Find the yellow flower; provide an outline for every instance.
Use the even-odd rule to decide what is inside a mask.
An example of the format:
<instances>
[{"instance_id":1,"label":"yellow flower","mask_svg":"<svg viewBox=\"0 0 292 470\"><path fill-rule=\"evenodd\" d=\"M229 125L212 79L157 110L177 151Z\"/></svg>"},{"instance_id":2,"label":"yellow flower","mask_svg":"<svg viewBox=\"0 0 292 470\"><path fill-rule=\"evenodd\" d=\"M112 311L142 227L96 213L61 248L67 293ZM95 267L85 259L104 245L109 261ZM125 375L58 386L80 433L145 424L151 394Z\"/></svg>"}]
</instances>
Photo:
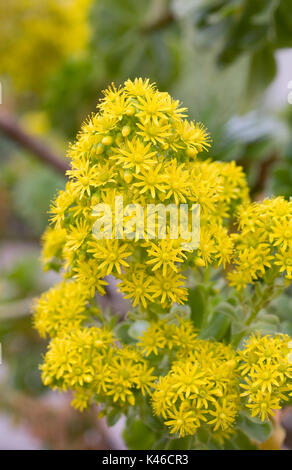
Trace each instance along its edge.
<instances>
[{"instance_id":1,"label":"yellow flower","mask_svg":"<svg viewBox=\"0 0 292 470\"><path fill-rule=\"evenodd\" d=\"M273 228L270 237L272 241L275 246L280 246L285 250L291 247L292 245L292 220L290 219L288 220L276 220Z\"/></svg>"},{"instance_id":2,"label":"yellow flower","mask_svg":"<svg viewBox=\"0 0 292 470\"><path fill-rule=\"evenodd\" d=\"M167 324L164 328L166 338L170 348L173 346L178 348L183 354L184 350L189 351L198 344L196 339L197 333L194 329L193 323L189 320L183 318L178 320L178 325L174 325L173 329L170 328L170 332ZM168 337L171 336L171 338Z\"/></svg>"},{"instance_id":3,"label":"yellow flower","mask_svg":"<svg viewBox=\"0 0 292 470\"><path fill-rule=\"evenodd\" d=\"M185 409L184 405L181 405L180 409L174 409L174 411L169 412L169 419L164 423L171 428L170 431L171 434L175 433L179 433L181 437L194 434L197 428L199 427L200 419L205 419L201 411L200 414L200 418L197 417L197 412L193 410L189 409Z\"/></svg>"},{"instance_id":4,"label":"yellow flower","mask_svg":"<svg viewBox=\"0 0 292 470\"><path fill-rule=\"evenodd\" d=\"M227 231L223 228L218 227L218 229L215 234L217 252L215 256L218 261L219 266L221 263L225 269L226 265L231 263L233 253L234 249L234 244L232 238L228 235Z\"/></svg>"},{"instance_id":5,"label":"yellow flower","mask_svg":"<svg viewBox=\"0 0 292 470\"><path fill-rule=\"evenodd\" d=\"M131 95L135 97L138 96L146 96L152 93L154 93L155 89L155 85L150 83L149 79L135 78L133 81L129 79L125 82L125 87L124 85L125 92L127 95Z\"/></svg>"},{"instance_id":6,"label":"yellow flower","mask_svg":"<svg viewBox=\"0 0 292 470\"><path fill-rule=\"evenodd\" d=\"M165 145L168 139L171 135L171 127L165 119L158 119L154 121L148 121L137 123L138 130L137 135L141 136L146 142L150 142L154 145Z\"/></svg>"},{"instance_id":7,"label":"yellow flower","mask_svg":"<svg viewBox=\"0 0 292 470\"><path fill-rule=\"evenodd\" d=\"M138 175L141 169L149 170L151 166L156 163L155 159L153 158L157 153L149 151L151 147L151 143L145 144L136 137L131 140L127 140L124 148L117 148L117 154L112 156L111 159L116 160L118 165L123 165L124 168L129 169L134 169Z\"/></svg>"},{"instance_id":8,"label":"yellow flower","mask_svg":"<svg viewBox=\"0 0 292 470\"><path fill-rule=\"evenodd\" d=\"M42 237L43 246L42 259L44 264L48 263L54 259L54 257L61 257L62 250L66 241L66 237L67 233L65 229L56 227L52 228L48 227Z\"/></svg>"},{"instance_id":9,"label":"yellow flower","mask_svg":"<svg viewBox=\"0 0 292 470\"><path fill-rule=\"evenodd\" d=\"M205 377L205 371L202 370L199 364L188 362L185 365L184 369L181 368L180 365L175 365L173 369L173 388L179 397L182 393L187 398L189 398L191 394L197 394L201 386L204 386L206 382Z\"/></svg>"},{"instance_id":10,"label":"yellow flower","mask_svg":"<svg viewBox=\"0 0 292 470\"><path fill-rule=\"evenodd\" d=\"M69 208L74 201L75 197L71 187L68 183L66 186L66 191L60 191L58 196L55 201L51 206L49 211L52 215L50 219L51 222L56 224L57 227L61 226L62 222L64 221L65 215L66 210Z\"/></svg>"},{"instance_id":11,"label":"yellow flower","mask_svg":"<svg viewBox=\"0 0 292 470\"><path fill-rule=\"evenodd\" d=\"M175 271L178 271L174 263L178 262L182 262L185 256L182 252L182 247L177 245L176 240L163 239L156 244L152 242L149 242L149 247L147 250L148 255L150 259L145 263L148 264L153 265L152 270L155 271L160 268L162 268L163 276L165 276L168 267Z\"/></svg>"},{"instance_id":12,"label":"yellow flower","mask_svg":"<svg viewBox=\"0 0 292 470\"><path fill-rule=\"evenodd\" d=\"M55 286L41 296L39 300L35 302L33 310L34 316L34 325L37 329L42 337L45 337L46 335L55 336L60 330L63 331L80 326L88 316L86 310L88 292L86 288L82 288L77 282L61 282L60 284Z\"/></svg>"},{"instance_id":13,"label":"yellow flower","mask_svg":"<svg viewBox=\"0 0 292 470\"><path fill-rule=\"evenodd\" d=\"M138 110L136 114L139 119L146 124L146 123L151 122L155 122L155 124L158 124L158 118L164 118L171 110L171 102L170 98L168 94L160 93L149 93L144 96L138 98L137 102L137 106Z\"/></svg>"},{"instance_id":14,"label":"yellow flower","mask_svg":"<svg viewBox=\"0 0 292 470\"><path fill-rule=\"evenodd\" d=\"M243 350L238 353L239 359L243 360L239 364L238 368L244 378L244 382L240 386L245 390L240 395L247 398L246 407L250 409L253 417L259 415L263 421L270 415L273 415L273 409L279 409L282 401L287 399L287 393L291 388L292 368L289 362L289 343L290 339L288 335L266 336L261 337L257 335L252 335L245 343Z\"/></svg>"},{"instance_id":15,"label":"yellow flower","mask_svg":"<svg viewBox=\"0 0 292 470\"><path fill-rule=\"evenodd\" d=\"M153 374L154 368L149 368L148 364L145 362L140 364L139 364L136 370L136 375L134 379L136 386L138 390L141 390L142 395L146 396L145 395L150 392L150 388L152 387L154 382L156 378Z\"/></svg>"},{"instance_id":16,"label":"yellow flower","mask_svg":"<svg viewBox=\"0 0 292 470\"><path fill-rule=\"evenodd\" d=\"M193 347L197 347L198 343L196 337L197 336L192 323L183 317L176 317L173 323L164 320L160 320L153 322L151 322L149 328L140 336L138 345L142 350L146 357L153 352L156 355L163 350L179 349L181 355L185 351L189 352Z\"/></svg>"},{"instance_id":17,"label":"yellow flower","mask_svg":"<svg viewBox=\"0 0 292 470\"><path fill-rule=\"evenodd\" d=\"M215 431L219 429L226 430L234 424L237 413L237 408L235 404L231 400L223 399L215 402L214 404L215 410L209 410L210 415L214 417L208 424L214 424L214 429Z\"/></svg>"},{"instance_id":18,"label":"yellow flower","mask_svg":"<svg viewBox=\"0 0 292 470\"><path fill-rule=\"evenodd\" d=\"M273 266L272 251L266 241L261 247L256 241L253 247L257 255L241 250L242 240L248 239L248 234L239 234L237 239L228 234L228 225L241 204L248 202L248 191L243 171L233 162L229 163L200 161L197 155L209 147L209 136L203 126L184 119L184 109L166 93L161 93L147 80L137 79L117 88L113 85L104 92L104 97L98 106L98 112L85 123L74 144L70 146L68 156L71 160L71 168L68 173L70 180L56 199L51 209L53 230L61 230L64 237L53 257L53 263L67 271L66 277L73 277L83 284L88 281L92 296L97 288L103 294L102 275L113 273L122 281L121 288L128 298L132 298L135 306L162 303L164 307L175 302L184 303L187 297L182 270L192 267L223 264L224 269L229 264L238 266L235 272L229 273L231 285L244 288L249 282L254 282ZM123 199L124 207L129 204L139 204L144 210L147 203L177 206L182 203L190 208L193 203L200 204L201 218L201 233L199 249L192 254L186 253L186 246L179 229L177 240L168 240L174 229L170 225L171 217L166 217L166 240L160 240L162 233L157 230L161 219L155 221L155 227L148 227L146 211L140 225L136 221L136 234L127 245L124 240L131 238L131 216L116 211L115 200L117 196ZM93 241L91 233L95 220L95 206L100 203L108 204L112 212L113 233L117 227L117 219L123 216L126 223L121 241ZM260 207L253 204L251 214L254 225L259 218ZM139 264L144 264L143 274L131 275ZM281 218L289 208L281 201ZM269 204L264 204L265 210L271 211ZM127 259L131 255L131 266ZM255 232L255 240L260 236ZM94 275L99 282L94 283ZM192 228L188 220L188 229Z\"/></svg>"},{"instance_id":19,"label":"yellow flower","mask_svg":"<svg viewBox=\"0 0 292 470\"><path fill-rule=\"evenodd\" d=\"M1 22L5 22L5 26L1 30L0 50L1 54L1 69L4 74L12 77L14 84L19 91L33 91L40 92L47 83L48 78L54 74L64 60L70 56L82 53L88 44L90 30L87 18L89 9L93 0L69 0L62 2L55 0L29 0L11 0L9 4L0 3L0 16Z\"/></svg>"},{"instance_id":20,"label":"yellow flower","mask_svg":"<svg viewBox=\"0 0 292 470\"><path fill-rule=\"evenodd\" d=\"M146 356L146 357L153 353L156 355L158 355L160 349L163 349L166 345L166 340L163 327L164 323L160 322L156 322L151 324L149 328L145 331L143 333L139 338L139 345L142 351Z\"/></svg>"},{"instance_id":21,"label":"yellow flower","mask_svg":"<svg viewBox=\"0 0 292 470\"><path fill-rule=\"evenodd\" d=\"M106 185L106 184L114 182L113 175L114 177L114 170L110 167L109 163L102 165L91 165L89 160L81 159L73 163L73 169L67 171L67 173L73 181L72 184L72 189L81 200L86 192L89 197L93 189L94 188Z\"/></svg>"},{"instance_id":22,"label":"yellow flower","mask_svg":"<svg viewBox=\"0 0 292 470\"><path fill-rule=\"evenodd\" d=\"M84 289L88 289L89 295L92 297L94 297L96 290L103 296L105 292L104 286L106 286L109 284L103 279L103 275L104 275L99 266L94 259L84 260L80 259L74 269L74 278L78 280L78 282Z\"/></svg>"},{"instance_id":23,"label":"yellow flower","mask_svg":"<svg viewBox=\"0 0 292 470\"><path fill-rule=\"evenodd\" d=\"M145 169L141 170L141 174L136 174L135 177L140 181L134 184L134 186L139 188L140 194L142 194L146 192L150 192L152 198L156 198L156 192L160 191L164 192L165 191L163 183L163 177L160 171L163 165L159 164L154 168L150 168L149 170Z\"/></svg>"},{"instance_id":24,"label":"yellow flower","mask_svg":"<svg viewBox=\"0 0 292 470\"><path fill-rule=\"evenodd\" d=\"M280 272L282 272L286 271L286 274L288 279L292 279L292 245L286 250L282 249L276 254L276 258L275 265L280 266Z\"/></svg>"},{"instance_id":25,"label":"yellow flower","mask_svg":"<svg viewBox=\"0 0 292 470\"><path fill-rule=\"evenodd\" d=\"M65 247L70 251L74 251L80 248L84 243L86 238L89 236L91 229L90 225L88 221L80 219L76 221L76 225L71 224L67 233L67 239Z\"/></svg>"},{"instance_id":26,"label":"yellow flower","mask_svg":"<svg viewBox=\"0 0 292 470\"><path fill-rule=\"evenodd\" d=\"M177 165L177 160L172 160L165 168L165 172L166 174L165 179L165 183L166 199L173 197L176 205L187 202L186 197L189 193L189 184L190 184L188 171L185 169L184 165Z\"/></svg>"},{"instance_id":27,"label":"yellow flower","mask_svg":"<svg viewBox=\"0 0 292 470\"><path fill-rule=\"evenodd\" d=\"M114 84L106 90L104 92L103 90L104 98L98 106L99 109L107 115L110 119L114 118L120 120L126 115L131 105L129 98L123 94L121 88L117 89Z\"/></svg>"},{"instance_id":28,"label":"yellow flower","mask_svg":"<svg viewBox=\"0 0 292 470\"><path fill-rule=\"evenodd\" d=\"M199 256L201 256L204 261L205 265L206 265L212 262L213 257L215 257L217 251L216 242L216 241L211 230L209 230L206 228L202 227L200 231L200 239L199 252Z\"/></svg>"},{"instance_id":29,"label":"yellow flower","mask_svg":"<svg viewBox=\"0 0 292 470\"><path fill-rule=\"evenodd\" d=\"M256 395L251 395L249 401L246 405L247 408L250 409L252 417L259 416L263 422L270 416L274 416L276 410L281 408L279 398L270 394L269 392L262 394L261 392L257 392Z\"/></svg>"},{"instance_id":30,"label":"yellow flower","mask_svg":"<svg viewBox=\"0 0 292 470\"><path fill-rule=\"evenodd\" d=\"M110 331L92 327L90 328L78 328L69 330L61 336L58 336L52 339L45 357L45 361L41 367L43 380L45 384L51 384L51 386L66 390L69 387L78 389L86 384L94 385L94 380L96 372L96 368L101 364L98 359L105 356L107 350L113 343L113 337Z\"/></svg>"},{"instance_id":31,"label":"yellow flower","mask_svg":"<svg viewBox=\"0 0 292 470\"><path fill-rule=\"evenodd\" d=\"M116 271L121 275L121 267L128 267L129 265L125 260L131 255L132 251L128 243L125 243L118 240L94 240L88 244L90 248L88 250L89 253L93 253L93 257L99 261L99 267L100 271L108 275Z\"/></svg>"},{"instance_id":32,"label":"yellow flower","mask_svg":"<svg viewBox=\"0 0 292 470\"><path fill-rule=\"evenodd\" d=\"M154 299L158 298L162 304L177 303L184 303L187 297L187 290L183 286L184 277L180 275L169 269L168 268L164 276L160 271L156 271L152 283L152 290Z\"/></svg>"},{"instance_id":33,"label":"yellow flower","mask_svg":"<svg viewBox=\"0 0 292 470\"><path fill-rule=\"evenodd\" d=\"M189 147L194 147L197 151L201 151L205 149L210 146L209 139L210 141L209 135L202 124L200 123L195 124L194 122L189 122L185 120L180 120L175 123L176 132L177 132L181 140Z\"/></svg>"},{"instance_id":34,"label":"yellow flower","mask_svg":"<svg viewBox=\"0 0 292 470\"><path fill-rule=\"evenodd\" d=\"M122 277L122 281L119 285L120 291L126 294L125 297L126 299L133 298L133 306L137 306L140 302L145 309L148 301L153 301L152 288L152 278L147 276L146 272L142 269L137 269L132 273L128 273Z\"/></svg>"},{"instance_id":35,"label":"yellow flower","mask_svg":"<svg viewBox=\"0 0 292 470\"><path fill-rule=\"evenodd\" d=\"M134 350L134 355L131 354L132 350L126 347L116 353L109 366L110 378L108 385L108 389L106 393L108 396L112 396L114 403L119 401L123 402L127 402L131 405L135 405L135 398L133 392L134 388L140 389L143 395L144 394L149 391L150 388L155 379L152 373L154 369L149 367L142 357Z\"/></svg>"},{"instance_id":36,"label":"yellow flower","mask_svg":"<svg viewBox=\"0 0 292 470\"><path fill-rule=\"evenodd\" d=\"M273 388L278 387L283 383L284 379L283 373L279 371L277 365L276 366L268 362L269 363L263 364L258 364L254 365L253 369L250 374L250 377L245 379L246 384L241 384L241 387L248 390L244 392L240 395L242 396L247 395L259 389L263 393L267 390L270 394Z\"/></svg>"},{"instance_id":37,"label":"yellow flower","mask_svg":"<svg viewBox=\"0 0 292 470\"><path fill-rule=\"evenodd\" d=\"M171 428L170 432L177 432L181 435L193 435L202 425L209 426L216 430L220 429L225 431L232 428L238 413L241 408L238 384L238 374L236 370L236 353L229 347L222 344L202 340L194 337L188 347L188 354L187 359L182 359L180 346L176 351L177 357L166 376L159 379L152 395L152 404L154 413L163 417L165 424ZM185 329L191 332L195 333L190 323L186 322ZM182 424L181 417L185 416L188 426L187 428ZM178 328L182 328L186 321L181 318ZM141 341L146 341L145 332Z\"/></svg>"}]
</instances>

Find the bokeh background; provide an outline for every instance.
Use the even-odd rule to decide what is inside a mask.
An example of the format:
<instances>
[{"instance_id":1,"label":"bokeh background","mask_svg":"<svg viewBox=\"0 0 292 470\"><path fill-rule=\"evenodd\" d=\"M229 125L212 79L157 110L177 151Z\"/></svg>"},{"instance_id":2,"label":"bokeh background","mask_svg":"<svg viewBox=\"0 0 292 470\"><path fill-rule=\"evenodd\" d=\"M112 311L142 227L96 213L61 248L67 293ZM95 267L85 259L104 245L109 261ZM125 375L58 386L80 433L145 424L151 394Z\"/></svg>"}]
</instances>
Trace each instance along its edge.
<instances>
[{"instance_id":1,"label":"bokeh background","mask_svg":"<svg viewBox=\"0 0 292 470\"><path fill-rule=\"evenodd\" d=\"M94 111L103 89L114 81L118 85L128 78L146 77L188 106L190 118L204 122L212 136L212 148L203 158L234 160L245 168L253 199L282 194L289 198L292 194L292 0L8 0L0 0L0 80L1 84L0 125L0 341L2 345L2 363L0 367L0 449L86 449L123 448L122 422L110 430L102 419L98 421L96 409L81 414L70 407L70 396L56 394L45 389L41 382L38 366L46 346L32 327L30 312L32 299L56 281L56 274L43 273L39 260L41 235L47 223L50 199L65 185L66 149L88 114ZM292 411L288 408L277 415L276 434L272 446L288 448L292 446ZM287 324L292 337L292 291L287 290L272 306ZM113 309L124 309L120 299L112 292L109 301Z\"/></svg>"}]
</instances>

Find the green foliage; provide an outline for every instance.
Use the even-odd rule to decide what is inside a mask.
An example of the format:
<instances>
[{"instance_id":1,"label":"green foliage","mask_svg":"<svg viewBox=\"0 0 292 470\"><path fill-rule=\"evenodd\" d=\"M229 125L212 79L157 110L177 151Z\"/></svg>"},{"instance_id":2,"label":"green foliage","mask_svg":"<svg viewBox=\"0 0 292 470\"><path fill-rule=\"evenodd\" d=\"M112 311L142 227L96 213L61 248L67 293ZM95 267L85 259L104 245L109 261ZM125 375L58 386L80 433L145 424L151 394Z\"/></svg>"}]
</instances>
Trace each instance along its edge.
<instances>
[{"instance_id":1,"label":"green foliage","mask_svg":"<svg viewBox=\"0 0 292 470\"><path fill-rule=\"evenodd\" d=\"M196 328L201 328L207 309L207 294L205 286L203 285L196 285L193 289L189 289L189 295L188 297L191 310L191 318Z\"/></svg>"},{"instance_id":2,"label":"green foliage","mask_svg":"<svg viewBox=\"0 0 292 470\"><path fill-rule=\"evenodd\" d=\"M136 419L131 422L131 424L126 427L123 433L123 436L128 448L134 450L152 449L155 443L155 436L151 430L140 420Z\"/></svg>"},{"instance_id":3,"label":"green foliage","mask_svg":"<svg viewBox=\"0 0 292 470\"><path fill-rule=\"evenodd\" d=\"M42 166L31 166L27 169L25 177L23 175L17 175L12 190L12 199L13 205L18 215L22 221L26 223L29 232L40 234L44 229L48 221L49 199L53 197L57 190L63 188L64 184L64 179L49 168Z\"/></svg>"},{"instance_id":4,"label":"green foliage","mask_svg":"<svg viewBox=\"0 0 292 470\"><path fill-rule=\"evenodd\" d=\"M98 96L98 91L102 86L104 75L104 68L101 56L93 52L89 52L77 57L69 58L63 63L58 72L50 80L47 87L44 100L44 109L49 113L53 127L59 130L62 129L69 138L73 138L76 134L77 130L88 115L95 110L96 103Z\"/></svg>"},{"instance_id":5,"label":"green foliage","mask_svg":"<svg viewBox=\"0 0 292 470\"><path fill-rule=\"evenodd\" d=\"M0 340L5 349L5 362L9 369L9 373L7 387L12 387L13 390L35 396L45 392L45 388L42 383L38 368L39 359L40 355L44 353L45 345L32 331L30 318L29 315L14 319L0 320ZM0 408L3 402L0 399Z\"/></svg>"},{"instance_id":6,"label":"green foliage","mask_svg":"<svg viewBox=\"0 0 292 470\"><path fill-rule=\"evenodd\" d=\"M151 26L162 19L167 12L164 6L165 2L153 2L149 0L138 2L134 0L99 0L94 3L91 14L92 36L92 46L94 51L102 57L106 73L105 79L122 81L127 78L144 77L151 77L151 80L158 82L160 87L164 88L169 87L178 74L179 66L179 36L176 26L170 19L168 24L167 17L164 25L156 28Z\"/></svg>"},{"instance_id":7,"label":"green foliage","mask_svg":"<svg viewBox=\"0 0 292 470\"><path fill-rule=\"evenodd\" d=\"M276 68L274 54L278 49L292 46L291 30L292 26L292 0L267 0L263 1L245 0L212 0L210 1L201 1L195 11L195 18L198 28L213 41L220 41L222 45L218 60L220 65L225 66L230 64L243 54L247 54L251 57L249 75L249 92L260 91L275 77Z\"/></svg>"},{"instance_id":8,"label":"green foliage","mask_svg":"<svg viewBox=\"0 0 292 470\"><path fill-rule=\"evenodd\" d=\"M273 430L271 423L267 422L263 423L259 420L255 418L251 418L251 417L243 413L241 413L237 424L237 428L243 432L248 438L255 442L260 443L265 441L269 439L272 434Z\"/></svg>"},{"instance_id":9,"label":"green foliage","mask_svg":"<svg viewBox=\"0 0 292 470\"><path fill-rule=\"evenodd\" d=\"M134 0L95 0L92 5L89 20L91 31L91 43L83 55L65 60L55 75L48 84L44 102L44 107L50 115L54 127L63 129L70 138L74 136L87 115L95 110L96 103L102 89L113 81L119 84L128 78L143 77L151 77L151 81L156 81L162 89L167 89L176 81L181 71L181 65L183 54L181 41L182 33L176 23L172 21L158 29L151 30L151 26L168 12L163 2L155 2L148 0L141 2Z\"/></svg>"},{"instance_id":10,"label":"green foliage","mask_svg":"<svg viewBox=\"0 0 292 470\"><path fill-rule=\"evenodd\" d=\"M284 195L288 198L291 197L292 179L292 140L291 136L292 126L292 106L288 105L283 111L280 116L280 118L286 125L287 130L288 138L285 143L284 148L281 148L281 152L279 152L278 157L275 162L272 170L272 177L268 184L268 188L270 192L277 195L281 192Z\"/></svg>"}]
</instances>

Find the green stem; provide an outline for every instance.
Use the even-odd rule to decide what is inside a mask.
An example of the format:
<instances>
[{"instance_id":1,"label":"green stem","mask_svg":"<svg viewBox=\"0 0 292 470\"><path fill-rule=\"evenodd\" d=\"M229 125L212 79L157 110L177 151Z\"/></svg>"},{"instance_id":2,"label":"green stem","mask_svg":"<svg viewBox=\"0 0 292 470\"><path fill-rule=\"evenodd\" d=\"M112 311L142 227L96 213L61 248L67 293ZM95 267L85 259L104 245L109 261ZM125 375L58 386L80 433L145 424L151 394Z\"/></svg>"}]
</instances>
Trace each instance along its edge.
<instances>
[{"instance_id":1,"label":"green stem","mask_svg":"<svg viewBox=\"0 0 292 470\"><path fill-rule=\"evenodd\" d=\"M242 307L244 320L245 329L235 337L232 343L236 348L241 340L245 335L247 331L247 327L249 327L256 318L261 309L267 306L273 299L276 295L280 295L283 291L285 287L283 282L281 285L276 285L275 282L279 274L277 267L272 273L269 273L269 277L264 279L266 283L262 289L262 290L255 288L255 291L250 302L251 312L247 318L247 303L245 300L243 295L239 296Z\"/></svg>"}]
</instances>

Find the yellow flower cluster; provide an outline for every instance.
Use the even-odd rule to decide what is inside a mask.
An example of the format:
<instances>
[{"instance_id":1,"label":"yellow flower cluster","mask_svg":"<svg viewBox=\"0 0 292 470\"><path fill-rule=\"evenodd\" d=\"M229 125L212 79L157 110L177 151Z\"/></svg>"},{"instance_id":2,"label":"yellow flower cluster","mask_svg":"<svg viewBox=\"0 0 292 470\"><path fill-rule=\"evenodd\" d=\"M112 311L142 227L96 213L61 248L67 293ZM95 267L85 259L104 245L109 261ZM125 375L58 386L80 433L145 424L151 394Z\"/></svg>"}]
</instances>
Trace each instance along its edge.
<instances>
[{"instance_id":1,"label":"yellow flower cluster","mask_svg":"<svg viewBox=\"0 0 292 470\"><path fill-rule=\"evenodd\" d=\"M153 394L153 408L155 413L163 417L166 425L170 428L170 433L178 433L182 436L192 435L204 424L211 425L216 432L219 428L224 431L234 425L239 409L239 397L237 388L238 382L235 370L236 366L235 355L229 348L219 343L197 340L196 348L189 358L177 361L165 377L160 377Z\"/></svg>"},{"instance_id":2,"label":"yellow flower cluster","mask_svg":"<svg viewBox=\"0 0 292 470\"><path fill-rule=\"evenodd\" d=\"M202 427L221 440L233 433L239 412L248 411L264 420L276 410L291 392L291 367L288 356L289 350L289 336L264 337L252 336L238 352L229 345L199 338L188 316L180 317L169 311L172 304L184 304L187 300L186 273L210 265L225 268L230 285L240 289L270 274L271 279L285 275L288 281L292 278L292 236L291 215L292 203L281 197L250 203L244 173L236 164L199 160L196 155L209 147L209 137L203 125L185 120L185 110L166 93L159 92L148 80L127 80L122 88L117 89L113 86L105 91L98 113L90 117L70 149L71 167L66 189L60 192L51 207L51 225L44 234L43 260L47 268L62 270L65 280L44 294L34 306L34 322L41 335L49 335L52 339L42 367L44 384L63 389L72 389L75 395L73 406L84 410L91 402L102 403L106 409L138 407L150 397L155 416L164 421L170 432L181 436L192 435ZM170 216L167 221L165 238L150 238L143 224L135 230L143 236L131 237L131 214L121 212L116 200L123 197L123 208L136 204L145 209L147 204L200 205L200 243L197 249L187 249L182 232L175 239L170 236ZM105 294L106 276L111 274L118 279L121 292L141 309L144 320L153 320L134 346L120 344L109 329L97 327L101 314L96 306L95 294ZM100 239L95 235L94 228L99 216L97 204L106 204L112 215L104 229L112 228L113 237ZM122 216L125 223L121 232L119 223ZM156 232L157 220L152 229Z\"/></svg>"},{"instance_id":3,"label":"yellow flower cluster","mask_svg":"<svg viewBox=\"0 0 292 470\"><path fill-rule=\"evenodd\" d=\"M75 396L72 403L74 407L83 410L93 402L104 402L107 406L118 405L124 407L128 404L133 406L135 402L135 392L139 390L143 396L149 391L155 379L152 373L153 369L136 349L130 346L118 347L110 330L94 327L88 328L77 328L52 339L45 357L45 362L41 367L44 384L62 390L72 389Z\"/></svg>"},{"instance_id":4,"label":"yellow flower cluster","mask_svg":"<svg viewBox=\"0 0 292 470\"><path fill-rule=\"evenodd\" d=\"M0 9L1 30L0 35L1 72L10 76L18 89L31 91L39 88L42 83L56 68L64 58L73 53L78 53L83 50L88 40L89 32L87 21L88 10L93 0L11 0L7 2L1 2Z\"/></svg>"},{"instance_id":5,"label":"yellow flower cluster","mask_svg":"<svg viewBox=\"0 0 292 470\"><path fill-rule=\"evenodd\" d=\"M197 154L209 146L209 137L202 125L186 121L184 117L185 110L166 93L159 92L147 80L138 79L125 82L124 88L113 87L105 91L105 97L99 105L99 113L92 116L84 126L76 142L69 151L72 168L68 173L70 178L65 191L61 191L52 206L52 227L44 234L44 261L49 265L57 261L68 270L67 277L73 277L84 285L89 286L92 297L97 289L103 295L104 276L111 274L120 279L120 288L126 298L130 298L135 306L151 309L151 304L159 304L166 308L173 303L184 303L187 298L183 273L187 267L233 265L234 269L227 273L230 284L240 289L264 276L267 269L273 269L277 276L284 272L288 280L292 278L292 232L291 219L292 203L281 197L254 203L249 202L247 184L241 168L232 163L201 161L196 158ZM115 199L123 197L123 207L138 204L144 208L149 204L181 205L186 204L190 207L194 204L200 204L200 244L198 249L191 251L186 247L181 232L176 240L170 237L170 219L167 219L166 239L148 238L144 225L141 229L142 236L134 239L127 237L127 224L121 237L115 238L115 227L122 217L131 224L131 216L119 211ZM98 203L108 204L111 209L112 239L98 240L91 232L98 217L93 211ZM236 232L230 233L231 225Z\"/></svg>"},{"instance_id":6,"label":"yellow flower cluster","mask_svg":"<svg viewBox=\"0 0 292 470\"><path fill-rule=\"evenodd\" d=\"M69 153L72 168L68 173L70 178L65 191L61 191L52 206L52 227L44 234L44 261L49 265L58 261L67 271L67 277L73 277L84 285L91 286L90 292L93 297L96 289L103 294L104 276L111 274L120 279L120 291L136 305L149 308L156 303L166 308L174 302L185 303L187 296L182 271L189 267L204 266L210 263L224 266L232 261L233 242L228 233L228 223L238 206L248 200L247 184L241 168L232 163L201 161L196 158L197 154L209 146L209 137L202 125L184 120L185 110L166 93L159 92L148 80L137 79L133 81L128 80L122 88L109 87L99 107L99 113L93 115L83 127L75 144L71 146ZM186 205L200 204L201 241L199 249L190 252L186 247L181 232L176 240L170 237L170 220L167 219L166 239L150 238L143 231L143 238L133 239L127 238L127 225L120 239L114 238L117 208L115 203L117 197L123 197L123 206L138 204L144 208L147 204ZM91 233L97 218L93 210L98 203L108 204L112 210L113 238L99 240ZM128 223L130 215L122 214Z\"/></svg>"},{"instance_id":7,"label":"yellow flower cluster","mask_svg":"<svg viewBox=\"0 0 292 470\"><path fill-rule=\"evenodd\" d=\"M52 337L64 332L80 326L85 319L88 319L90 309L86 309L88 292L84 289L82 285L73 281L69 282L63 282L53 287L47 292L43 293L35 304L33 309L34 317L34 325L42 337L48 335Z\"/></svg>"},{"instance_id":8,"label":"yellow flower cluster","mask_svg":"<svg viewBox=\"0 0 292 470\"><path fill-rule=\"evenodd\" d=\"M172 433L177 433L181 436L192 435L202 426L206 426L216 432L233 431L239 411L250 408L253 416L260 416L262 421L274 414L273 410L280 408L283 400L287 400L288 393L292 391L291 375L292 369L288 359L289 347L288 343L290 339L286 334L274 337L266 336L252 336L245 344L242 351L236 351L230 346L197 338L191 322L181 319L178 324L161 321L153 323L141 337L139 344L145 355L167 353L174 359L168 374L159 378L152 395L152 402L154 413L162 417ZM248 396L246 403L242 397ZM242 394L240 387L246 390Z\"/></svg>"},{"instance_id":9,"label":"yellow flower cluster","mask_svg":"<svg viewBox=\"0 0 292 470\"><path fill-rule=\"evenodd\" d=\"M267 269L272 269L275 277L281 273L285 273L287 281L291 283L292 277L292 201L288 201L281 197L277 197L273 199L267 199L262 202L256 202L241 206L238 210L238 223L240 231L230 236L235 248L233 259L235 267L227 276L231 284L240 289L260 278L264 275Z\"/></svg>"},{"instance_id":10,"label":"yellow flower cluster","mask_svg":"<svg viewBox=\"0 0 292 470\"><path fill-rule=\"evenodd\" d=\"M252 416L259 416L263 422L278 409L291 391L292 367L289 361L289 336L279 335L274 337L254 335L247 340L242 350L236 351L229 345L201 339L197 335L191 322L183 317L176 317L171 321L161 320L151 323L148 329L144 331L136 346L126 346L120 347L113 333L107 328L77 326L52 339L44 363L41 367L43 380L46 385L63 390L71 389L74 393L73 407L83 410L94 402L103 404L106 410L113 406L126 407L135 405L137 393L151 398L154 415L161 416L171 433L176 433L182 436L195 434L197 430L203 426L222 437L233 432L239 411L250 408ZM158 368L153 366L152 355L160 357ZM162 364L169 364L165 375L161 371Z\"/></svg>"},{"instance_id":11,"label":"yellow flower cluster","mask_svg":"<svg viewBox=\"0 0 292 470\"><path fill-rule=\"evenodd\" d=\"M292 376L292 364L289 358L291 339L286 335L278 335L274 337L268 336L261 337L254 335L246 342L243 351L239 352L239 356L243 361L239 368L244 379L244 383L240 386L245 390L240 395L247 398L247 406L251 411L252 416L260 416L263 421L270 415L274 414L273 410L281 409L281 401L287 400L287 392L292 392L292 386L291 382Z\"/></svg>"},{"instance_id":12,"label":"yellow flower cluster","mask_svg":"<svg viewBox=\"0 0 292 470\"><path fill-rule=\"evenodd\" d=\"M139 339L138 345L144 355L147 357L152 353L156 355L167 350L175 352L179 350L180 356L187 354L190 351L194 349L198 342L192 321L178 317L176 322L170 323L164 320L159 320L155 322L152 322L148 328Z\"/></svg>"}]
</instances>

